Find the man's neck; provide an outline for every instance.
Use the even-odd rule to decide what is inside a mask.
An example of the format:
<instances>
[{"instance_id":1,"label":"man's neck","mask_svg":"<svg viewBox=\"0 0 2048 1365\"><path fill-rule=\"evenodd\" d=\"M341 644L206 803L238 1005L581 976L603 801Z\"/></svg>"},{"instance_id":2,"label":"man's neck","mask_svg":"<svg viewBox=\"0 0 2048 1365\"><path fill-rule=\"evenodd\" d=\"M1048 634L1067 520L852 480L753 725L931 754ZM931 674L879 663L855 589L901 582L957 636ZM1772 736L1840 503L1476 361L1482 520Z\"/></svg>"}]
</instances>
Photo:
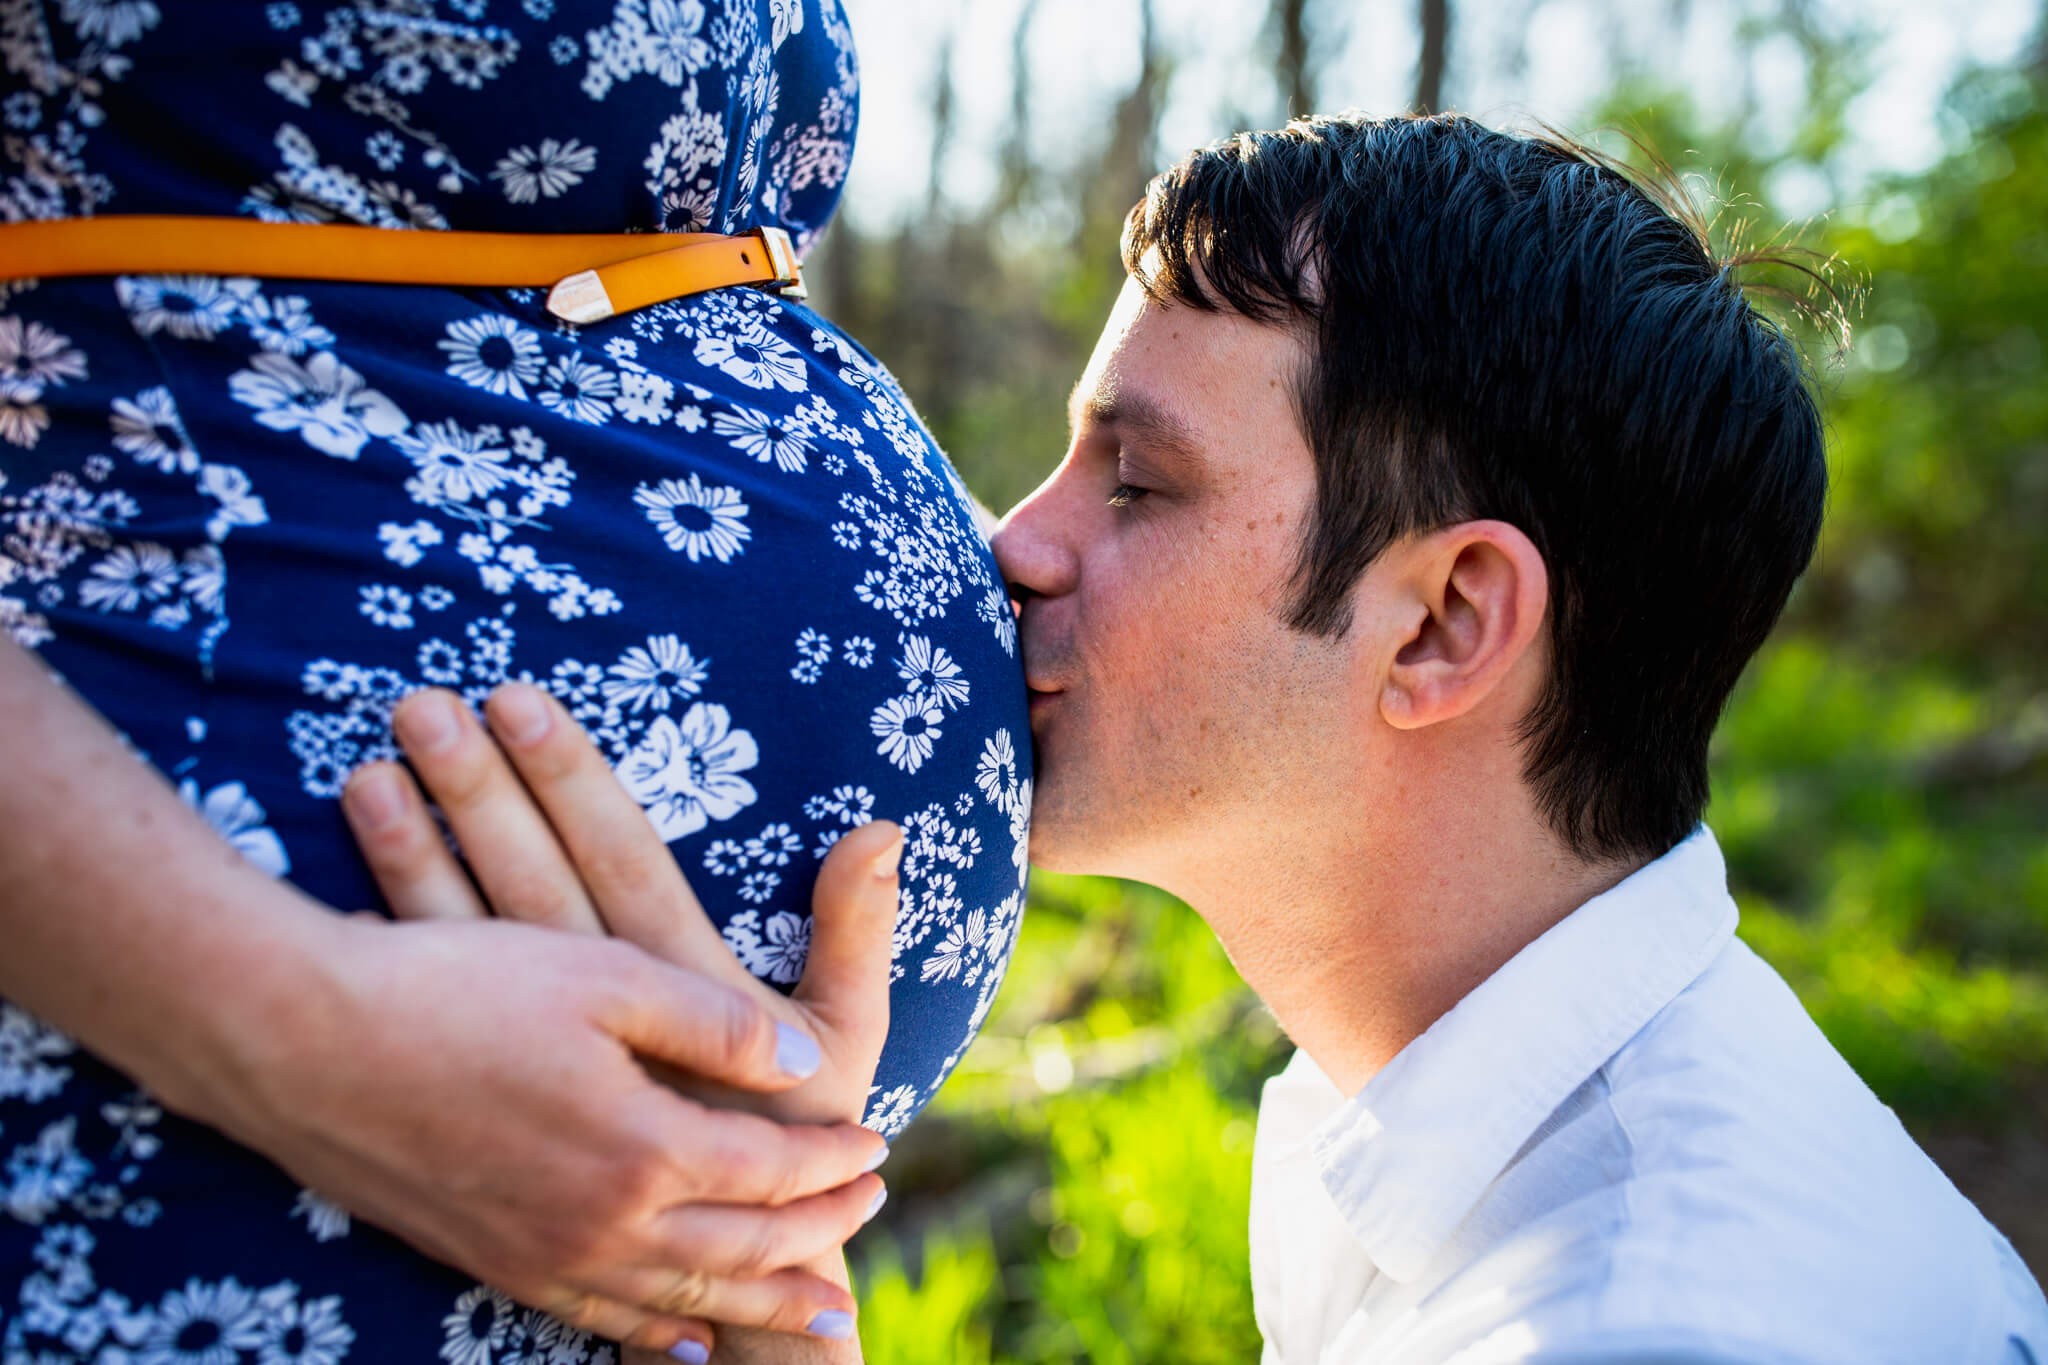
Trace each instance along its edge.
<instances>
[{"instance_id":1,"label":"man's neck","mask_svg":"<svg viewBox=\"0 0 2048 1365\"><path fill-rule=\"evenodd\" d=\"M1634 865L1584 863L1559 848L1533 810L1502 811L1494 819L1476 818L1464 802L1434 820L1411 808L1399 827L1341 829L1319 846L1292 845L1287 872L1276 876L1270 862L1247 875L1206 878L1182 892L1217 931L1234 963L1286 1032L1347 1095L1363 1087L1398 1052L1512 957L1583 903L1628 876Z\"/></svg>"}]
</instances>

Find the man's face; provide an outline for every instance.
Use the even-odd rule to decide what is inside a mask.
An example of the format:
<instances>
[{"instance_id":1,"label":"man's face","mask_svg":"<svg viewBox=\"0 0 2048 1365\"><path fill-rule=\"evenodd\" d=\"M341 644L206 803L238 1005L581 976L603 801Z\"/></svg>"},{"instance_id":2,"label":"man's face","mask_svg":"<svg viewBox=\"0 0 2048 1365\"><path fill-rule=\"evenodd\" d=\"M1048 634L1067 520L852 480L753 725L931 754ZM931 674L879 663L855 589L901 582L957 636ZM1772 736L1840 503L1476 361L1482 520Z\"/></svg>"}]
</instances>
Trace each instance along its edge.
<instances>
[{"instance_id":1,"label":"man's face","mask_svg":"<svg viewBox=\"0 0 2048 1365\"><path fill-rule=\"evenodd\" d=\"M1342 740L1347 648L1288 628L1289 578L1313 500L1314 472L1292 399L1303 346L1292 334L1238 316L1152 303L1128 280L1072 400L1072 446L1049 480L1007 516L994 541L999 564L1023 600L1020 628L1037 755L1031 858L1043 868L1141 878L1178 889L1214 870L1224 844L1283 857L1290 816L1306 800L1305 781L1329 746Z\"/></svg>"}]
</instances>

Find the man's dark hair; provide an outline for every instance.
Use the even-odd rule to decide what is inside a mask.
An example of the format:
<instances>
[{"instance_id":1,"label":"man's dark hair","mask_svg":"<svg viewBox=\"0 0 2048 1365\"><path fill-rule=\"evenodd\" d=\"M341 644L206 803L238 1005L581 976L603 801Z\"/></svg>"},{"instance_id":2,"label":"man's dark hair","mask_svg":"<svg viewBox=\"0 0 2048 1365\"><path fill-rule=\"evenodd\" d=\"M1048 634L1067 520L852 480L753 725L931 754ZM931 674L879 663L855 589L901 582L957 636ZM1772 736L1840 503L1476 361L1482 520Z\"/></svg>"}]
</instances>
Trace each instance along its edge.
<instances>
[{"instance_id":1,"label":"man's dark hair","mask_svg":"<svg viewBox=\"0 0 2048 1365\"><path fill-rule=\"evenodd\" d=\"M1740 672L1773 625L1815 548L1827 489L1820 421L1797 347L1751 304L1681 199L1647 190L1606 160L1560 138L1508 136L1459 117L1369 119L1299 119L1281 131L1242 134L1198 151L1154 180L1126 223L1123 260L1150 297L1300 329L1309 349L1294 401L1317 470L1317 504L1299 556L1291 625L1334 636L1350 626L1349 593L1368 565L1395 539L1476 518L1504 519L1530 536L1549 569L1551 676L1522 728L1525 775L1561 841L1586 860L1657 857L1691 833L1708 802L1707 741Z\"/></svg>"}]
</instances>

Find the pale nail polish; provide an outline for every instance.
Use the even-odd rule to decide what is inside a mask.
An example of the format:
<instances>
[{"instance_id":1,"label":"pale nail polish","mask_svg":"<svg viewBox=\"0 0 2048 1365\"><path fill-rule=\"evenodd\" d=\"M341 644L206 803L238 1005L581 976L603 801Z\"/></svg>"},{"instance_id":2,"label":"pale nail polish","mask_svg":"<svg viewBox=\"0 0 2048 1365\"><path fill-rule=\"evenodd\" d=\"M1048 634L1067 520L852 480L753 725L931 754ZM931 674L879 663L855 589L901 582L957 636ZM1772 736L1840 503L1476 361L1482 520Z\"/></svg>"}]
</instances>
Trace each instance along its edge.
<instances>
[{"instance_id":1,"label":"pale nail polish","mask_svg":"<svg viewBox=\"0 0 2048 1365\"><path fill-rule=\"evenodd\" d=\"M854 1322L851 1314L840 1310L827 1310L819 1313L813 1318L806 1329L809 1334L819 1337L842 1340L851 1338L854 1334Z\"/></svg>"},{"instance_id":2,"label":"pale nail polish","mask_svg":"<svg viewBox=\"0 0 2048 1365\"><path fill-rule=\"evenodd\" d=\"M674 1359L686 1365L708 1365L709 1357L708 1348L702 1343L693 1339L685 1339L669 1349L668 1354Z\"/></svg>"},{"instance_id":3,"label":"pale nail polish","mask_svg":"<svg viewBox=\"0 0 2048 1365\"><path fill-rule=\"evenodd\" d=\"M886 1203L888 1194L886 1187L882 1187L876 1194L864 1215L863 1222L871 1221Z\"/></svg>"},{"instance_id":4,"label":"pale nail polish","mask_svg":"<svg viewBox=\"0 0 2048 1365\"><path fill-rule=\"evenodd\" d=\"M890 1157L891 1148L885 1143L870 1158L861 1173L871 1172L879 1168Z\"/></svg>"},{"instance_id":5,"label":"pale nail polish","mask_svg":"<svg viewBox=\"0 0 2048 1365\"><path fill-rule=\"evenodd\" d=\"M800 1079L808 1078L818 1070L823 1060L818 1043L806 1034L786 1024L777 1023L776 1061L779 1068L787 1075Z\"/></svg>"}]
</instances>

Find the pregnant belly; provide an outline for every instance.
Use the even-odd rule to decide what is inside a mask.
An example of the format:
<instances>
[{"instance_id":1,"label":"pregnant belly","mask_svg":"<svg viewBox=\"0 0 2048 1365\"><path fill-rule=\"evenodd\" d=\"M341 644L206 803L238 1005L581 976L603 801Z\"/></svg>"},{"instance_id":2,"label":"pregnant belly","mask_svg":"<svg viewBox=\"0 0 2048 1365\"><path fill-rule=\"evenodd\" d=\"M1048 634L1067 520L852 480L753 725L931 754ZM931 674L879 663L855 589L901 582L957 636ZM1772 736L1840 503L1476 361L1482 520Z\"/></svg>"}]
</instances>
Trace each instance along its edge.
<instances>
[{"instance_id":1,"label":"pregnant belly","mask_svg":"<svg viewBox=\"0 0 2048 1365\"><path fill-rule=\"evenodd\" d=\"M36 429L13 425L0 457L0 619L111 718L245 854L342 909L375 902L334 800L353 766L391 753L389 709L412 689L444 686L476 702L509 677L548 687L590 731L670 846L733 950L763 980L793 986L809 943L809 890L822 855L845 829L877 817L909 830L892 974L893 1023L868 1118L893 1133L930 1098L984 1017L1017 930L1029 801L1028 735L1007 602L956 479L881 369L814 316L752 291L733 291L573 335L544 330L516 301L436 291L245 283L74 281L7 301L62 369L40 387Z\"/></svg>"}]
</instances>

